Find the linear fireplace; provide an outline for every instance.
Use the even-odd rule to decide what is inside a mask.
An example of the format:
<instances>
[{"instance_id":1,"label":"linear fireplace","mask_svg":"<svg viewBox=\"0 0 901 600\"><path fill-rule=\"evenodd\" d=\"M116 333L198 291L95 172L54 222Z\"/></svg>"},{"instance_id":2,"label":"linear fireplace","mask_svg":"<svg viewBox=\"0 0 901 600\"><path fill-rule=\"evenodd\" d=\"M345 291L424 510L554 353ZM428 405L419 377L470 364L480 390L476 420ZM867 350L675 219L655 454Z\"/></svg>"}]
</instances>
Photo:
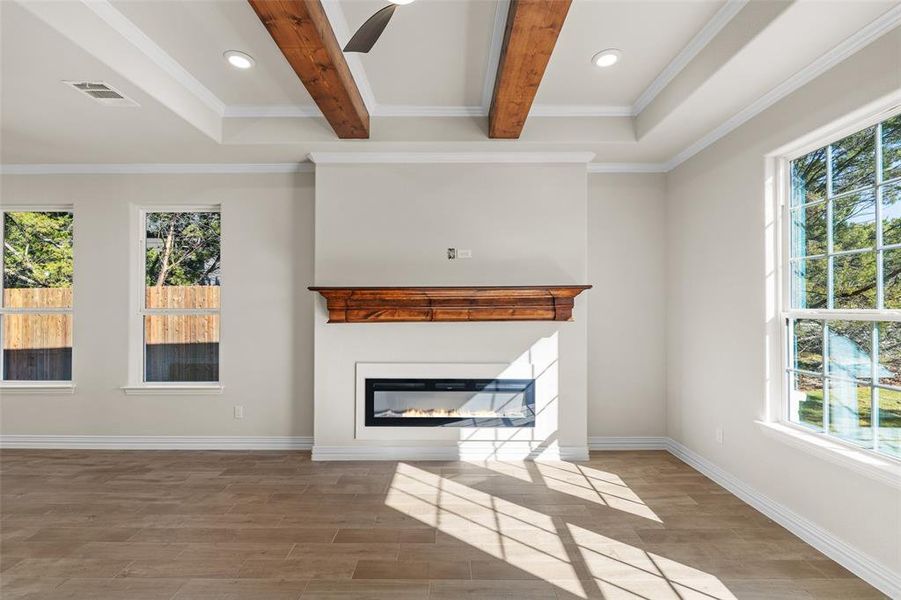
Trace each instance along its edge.
<instances>
[{"instance_id":1,"label":"linear fireplace","mask_svg":"<svg viewBox=\"0 0 901 600\"><path fill-rule=\"evenodd\" d=\"M365 383L365 426L370 427L388 426L437 427L535 427L535 379L382 379L366 378Z\"/></svg>"}]
</instances>

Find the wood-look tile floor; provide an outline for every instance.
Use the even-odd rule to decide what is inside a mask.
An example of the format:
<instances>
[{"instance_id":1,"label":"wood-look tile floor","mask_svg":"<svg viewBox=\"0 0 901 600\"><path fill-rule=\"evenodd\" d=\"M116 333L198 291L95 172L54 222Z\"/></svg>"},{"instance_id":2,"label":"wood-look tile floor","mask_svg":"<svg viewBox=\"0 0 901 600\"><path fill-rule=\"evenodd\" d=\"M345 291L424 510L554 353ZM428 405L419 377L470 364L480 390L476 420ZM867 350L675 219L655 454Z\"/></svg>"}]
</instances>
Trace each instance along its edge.
<instances>
[{"instance_id":1,"label":"wood-look tile floor","mask_svg":"<svg viewBox=\"0 0 901 600\"><path fill-rule=\"evenodd\" d=\"M882 598L880 593L678 460L663 452L597 453L587 463L471 462L311 462L307 452L45 451L9 450L0 453L0 531L0 596L4 599L176 600L423 599L533 600L583 598L675 599Z\"/></svg>"}]
</instances>

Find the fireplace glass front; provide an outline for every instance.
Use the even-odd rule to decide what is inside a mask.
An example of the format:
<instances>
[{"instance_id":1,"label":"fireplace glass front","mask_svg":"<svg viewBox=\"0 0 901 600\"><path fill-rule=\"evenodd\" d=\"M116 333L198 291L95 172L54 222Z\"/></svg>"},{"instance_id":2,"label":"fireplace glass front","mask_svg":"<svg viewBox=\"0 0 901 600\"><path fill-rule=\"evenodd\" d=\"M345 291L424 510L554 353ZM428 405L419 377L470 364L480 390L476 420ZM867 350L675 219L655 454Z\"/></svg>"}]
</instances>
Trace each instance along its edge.
<instances>
[{"instance_id":1,"label":"fireplace glass front","mask_svg":"<svg viewBox=\"0 0 901 600\"><path fill-rule=\"evenodd\" d=\"M370 379L366 378L366 404L365 423L367 427L379 426L450 427L534 427L535 407L534 379Z\"/></svg>"}]
</instances>

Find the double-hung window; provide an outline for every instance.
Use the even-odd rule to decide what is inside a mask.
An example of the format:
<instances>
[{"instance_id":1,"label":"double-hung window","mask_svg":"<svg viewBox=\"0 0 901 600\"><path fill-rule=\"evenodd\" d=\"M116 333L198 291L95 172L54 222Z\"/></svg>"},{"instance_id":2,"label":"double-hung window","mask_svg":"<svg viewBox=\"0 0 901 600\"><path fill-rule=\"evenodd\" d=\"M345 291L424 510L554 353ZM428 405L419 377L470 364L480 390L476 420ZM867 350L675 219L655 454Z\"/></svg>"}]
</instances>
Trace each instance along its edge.
<instances>
[{"instance_id":1,"label":"double-hung window","mask_svg":"<svg viewBox=\"0 0 901 600\"><path fill-rule=\"evenodd\" d=\"M0 244L2 248L2 279L0 299L0 380L15 385L72 383L73 318L73 214L70 207L53 207L44 209L24 208L5 208L1 211Z\"/></svg>"},{"instance_id":2,"label":"double-hung window","mask_svg":"<svg viewBox=\"0 0 901 600\"><path fill-rule=\"evenodd\" d=\"M145 210L141 212L141 233L140 246L142 280L141 284L142 378L147 385L219 383L220 282L221 252L220 241L221 219L218 206L198 209Z\"/></svg>"},{"instance_id":3,"label":"double-hung window","mask_svg":"<svg viewBox=\"0 0 901 600\"><path fill-rule=\"evenodd\" d=\"M786 415L789 422L887 456L901 457L901 114L794 159L790 164L790 200L787 207L788 239L788 292L786 299L787 352Z\"/></svg>"}]
</instances>

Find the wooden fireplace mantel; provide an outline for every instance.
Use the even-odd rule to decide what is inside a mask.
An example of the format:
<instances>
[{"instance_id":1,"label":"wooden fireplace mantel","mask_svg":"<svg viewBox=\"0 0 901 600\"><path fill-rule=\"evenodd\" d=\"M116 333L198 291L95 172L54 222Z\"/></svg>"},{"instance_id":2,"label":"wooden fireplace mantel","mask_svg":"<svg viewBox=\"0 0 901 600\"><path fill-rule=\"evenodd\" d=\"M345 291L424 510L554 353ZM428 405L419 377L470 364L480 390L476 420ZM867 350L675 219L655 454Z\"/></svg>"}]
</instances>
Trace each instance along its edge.
<instances>
[{"instance_id":1,"label":"wooden fireplace mantel","mask_svg":"<svg viewBox=\"0 0 901 600\"><path fill-rule=\"evenodd\" d=\"M571 321L575 297L592 285L554 286L367 287L309 287L311 291L318 292L326 299L330 323L393 322L413 322L434 321L451 322L476 321Z\"/></svg>"}]
</instances>

